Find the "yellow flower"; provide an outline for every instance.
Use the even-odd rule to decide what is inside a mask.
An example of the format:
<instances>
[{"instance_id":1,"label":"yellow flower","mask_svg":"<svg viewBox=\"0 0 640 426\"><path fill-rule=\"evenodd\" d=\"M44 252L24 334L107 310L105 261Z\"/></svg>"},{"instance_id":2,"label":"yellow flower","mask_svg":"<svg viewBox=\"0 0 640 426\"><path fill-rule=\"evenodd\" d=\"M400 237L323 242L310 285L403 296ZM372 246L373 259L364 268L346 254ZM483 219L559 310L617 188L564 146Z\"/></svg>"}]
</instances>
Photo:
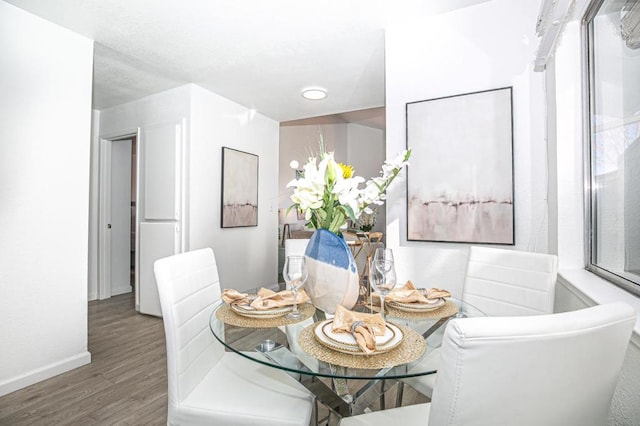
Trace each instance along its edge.
<instances>
[{"instance_id":1,"label":"yellow flower","mask_svg":"<svg viewBox=\"0 0 640 426\"><path fill-rule=\"evenodd\" d=\"M339 163L339 166L342 170L343 174L343 178L347 179L351 178L354 174L354 168L350 165L345 164L343 163Z\"/></svg>"}]
</instances>

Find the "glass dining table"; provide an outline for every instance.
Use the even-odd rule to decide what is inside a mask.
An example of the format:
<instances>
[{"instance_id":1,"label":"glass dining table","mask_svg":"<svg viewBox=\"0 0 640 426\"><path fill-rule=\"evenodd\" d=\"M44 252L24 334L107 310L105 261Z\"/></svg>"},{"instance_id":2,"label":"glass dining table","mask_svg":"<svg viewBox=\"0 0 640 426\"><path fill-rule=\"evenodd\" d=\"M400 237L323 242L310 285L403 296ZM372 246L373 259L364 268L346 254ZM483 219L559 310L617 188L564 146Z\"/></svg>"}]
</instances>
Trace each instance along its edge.
<instances>
[{"instance_id":1,"label":"glass dining table","mask_svg":"<svg viewBox=\"0 0 640 426\"><path fill-rule=\"evenodd\" d=\"M331 317L309 303L299 307L306 317L301 321L293 322L282 317L247 317L240 315L227 304L221 301L214 308L210 317L210 328L215 338L229 350L255 362L288 372L315 395L318 400L334 413L342 417L360 414L400 379L433 374L437 371L428 364L421 361L440 346L445 326L451 318L457 318L485 316L480 310L459 299L452 297L444 299L441 307L424 312L414 312L387 306L385 319L393 331L396 343L387 351L370 355L350 352L338 344L327 344L321 333L327 323L331 323ZM364 312L380 309L360 302L353 310ZM250 289L246 293L255 293L258 289Z\"/></svg>"}]
</instances>

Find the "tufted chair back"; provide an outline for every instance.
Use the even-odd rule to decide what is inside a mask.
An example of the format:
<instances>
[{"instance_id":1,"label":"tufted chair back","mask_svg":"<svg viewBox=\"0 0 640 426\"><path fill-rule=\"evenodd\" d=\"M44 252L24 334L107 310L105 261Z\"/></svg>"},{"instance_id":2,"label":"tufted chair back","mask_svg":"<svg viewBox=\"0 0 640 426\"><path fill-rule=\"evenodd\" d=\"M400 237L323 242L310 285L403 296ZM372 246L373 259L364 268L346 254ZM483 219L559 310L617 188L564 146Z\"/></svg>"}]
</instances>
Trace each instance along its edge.
<instances>
[{"instance_id":1,"label":"tufted chair back","mask_svg":"<svg viewBox=\"0 0 640 426\"><path fill-rule=\"evenodd\" d=\"M447 325L442 346L441 361L434 389L429 418L429 425L474 426L516 425L523 426L564 426L568 425L599 426L606 424L610 405L635 321L636 315L633 307L620 302L557 314L516 317L489 317L454 319Z\"/></svg>"},{"instance_id":2,"label":"tufted chair back","mask_svg":"<svg viewBox=\"0 0 640 426\"><path fill-rule=\"evenodd\" d=\"M553 312L558 264L556 255L510 250L471 246L463 292L463 300L478 308L489 316L512 316L546 314Z\"/></svg>"},{"instance_id":3,"label":"tufted chair back","mask_svg":"<svg viewBox=\"0 0 640 426\"><path fill-rule=\"evenodd\" d=\"M211 248L205 248L157 260L153 266L157 282L166 335L169 413L185 398L220 359L224 352L223 346L216 342L209 328L209 319L214 306L220 299L221 293L217 267L214 254Z\"/></svg>"}]
</instances>

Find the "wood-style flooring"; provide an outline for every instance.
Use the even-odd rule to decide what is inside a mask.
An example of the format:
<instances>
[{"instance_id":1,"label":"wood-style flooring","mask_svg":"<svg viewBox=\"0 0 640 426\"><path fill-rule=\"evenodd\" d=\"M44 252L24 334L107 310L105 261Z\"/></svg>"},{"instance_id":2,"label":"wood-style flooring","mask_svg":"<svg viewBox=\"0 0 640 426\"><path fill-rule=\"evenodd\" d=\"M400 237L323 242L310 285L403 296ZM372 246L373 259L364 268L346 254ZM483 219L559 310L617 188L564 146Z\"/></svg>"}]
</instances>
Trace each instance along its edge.
<instances>
[{"instance_id":1,"label":"wood-style flooring","mask_svg":"<svg viewBox=\"0 0 640 426\"><path fill-rule=\"evenodd\" d=\"M89 333L88 344L92 357L92 363L9 394L0 398L0 425L22 426L31 425L166 425L167 400L166 351L162 319L139 314L134 310L134 294L125 294L101 301L89 301L88 310ZM428 401L409 387L405 386L404 405ZM391 403L395 397L394 388L388 393L387 404ZM335 415L328 418L329 426L339 423ZM321 407L319 411L319 418L326 418L328 412ZM377 409L377 402L371 409Z\"/></svg>"},{"instance_id":2,"label":"wood-style flooring","mask_svg":"<svg viewBox=\"0 0 640 426\"><path fill-rule=\"evenodd\" d=\"M89 331L88 348L92 355L92 363L12 393L0 398L0 425L166 425L167 398L166 353L163 324L161 319L139 314L134 310L134 298L132 294L125 294L102 301L89 301L88 310Z\"/></svg>"}]
</instances>

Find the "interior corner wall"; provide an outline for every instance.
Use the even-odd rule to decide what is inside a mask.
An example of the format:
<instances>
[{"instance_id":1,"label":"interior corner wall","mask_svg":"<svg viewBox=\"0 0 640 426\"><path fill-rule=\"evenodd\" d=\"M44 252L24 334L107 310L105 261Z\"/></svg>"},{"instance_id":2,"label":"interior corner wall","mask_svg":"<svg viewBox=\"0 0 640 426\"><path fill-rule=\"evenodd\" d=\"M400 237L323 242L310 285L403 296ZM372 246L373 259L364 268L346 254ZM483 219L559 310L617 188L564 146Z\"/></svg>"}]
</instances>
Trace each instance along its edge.
<instances>
[{"instance_id":1,"label":"interior corner wall","mask_svg":"<svg viewBox=\"0 0 640 426\"><path fill-rule=\"evenodd\" d=\"M366 180L379 176L382 169L382 165L386 158L385 153L385 142L383 130L351 123L347 125L348 132L347 137L348 143L347 147L348 151L347 160L348 164L354 167L355 174L362 177ZM377 211L375 224L372 230L377 231L384 232L386 225L386 205L374 207Z\"/></svg>"},{"instance_id":2,"label":"interior corner wall","mask_svg":"<svg viewBox=\"0 0 640 426\"><path fill-rule=\"evenodd\" d=\"M511 86L513 90L515 222L515 249L543 252L548 250L546 187L546 160L544 102L544 81L541 73L534 73L532 64L537 46L535 27L539 5L534 2L515 2L508 0L495 0L432 17L415 14L395 17L388 25L386 33L386 155L390 157L405 148L406 140L405 104L409 102ZM397 269L399 281L410 279L421 285L444 287L460 296L462 290L469 244L421 242L408 242L406 238L406 174L402 174L394 189L389 191L387 206L387 244L397 252ZM409 167L422 167L413 162Z\"/></svg>"},{"instance_id":3,"label":"interior corner wall","mask_svg":"<svg viewBox=\"0 0 640 426\"><path fill-rule=\"evenodd\" d=\"M563 166L557 168L558 204L558 253L560 269L584 268L584 212L583 143L582 112L583 108L582 87L583 82L582 78L581 37L580 24L573 20L565 28L561 42L557 48L554 61L557 140L557 157Z\"/></svg>"},{"instance_id":4,"label":"interior corner wall","mask_svg":"<svg viewBox=\"0 0 640 426\"><path fill-rule=\"evenodd\" d=\"M88 220L93 42L4 2L0 2L0 55L2 62L0 69L0 115L2 121L0 131L0 304L0 395L6 394L89 362L87 313Z\"/></svg>"},{"instance_id":5,"label":"interior corner wall","mask_svg":"<svg viewBox=\"0 0 640 426\"><path fill-rule=\"evenodd\" d=\"M242 289L275 283L277 279L277 252L274 248L277 243L277 187L278 123L262 115L193 84L187 84L133 102L102 110L100 114L100 135L114 137L134 132L138 128L176 122L186 119L188 128L186 133L188 164L186 179L186 211L187 219L184 224L188 251L210 246L215 253L222 285ZM221 184L221 157L222 145L259 155L259 188L258 227L253 227L221 229L220 224Z\"/></svg>"},{"instance_id":6,"label":"interior corner wall","mask_svg":"<svg viewBox=\"0 0 640 426\"><path fill-rule=\"evenodd\" d=\"M222 286L243 290L262 285L271 285L277 283L278 245L278 183L279 123L253 110L238 104L196 85L190 85L191 97L189 172L189 237L191 250L206 247L214 249ZM250 227L221 228L222 146L258 155L258 225Z\"/></svg>"}]
</instances>

